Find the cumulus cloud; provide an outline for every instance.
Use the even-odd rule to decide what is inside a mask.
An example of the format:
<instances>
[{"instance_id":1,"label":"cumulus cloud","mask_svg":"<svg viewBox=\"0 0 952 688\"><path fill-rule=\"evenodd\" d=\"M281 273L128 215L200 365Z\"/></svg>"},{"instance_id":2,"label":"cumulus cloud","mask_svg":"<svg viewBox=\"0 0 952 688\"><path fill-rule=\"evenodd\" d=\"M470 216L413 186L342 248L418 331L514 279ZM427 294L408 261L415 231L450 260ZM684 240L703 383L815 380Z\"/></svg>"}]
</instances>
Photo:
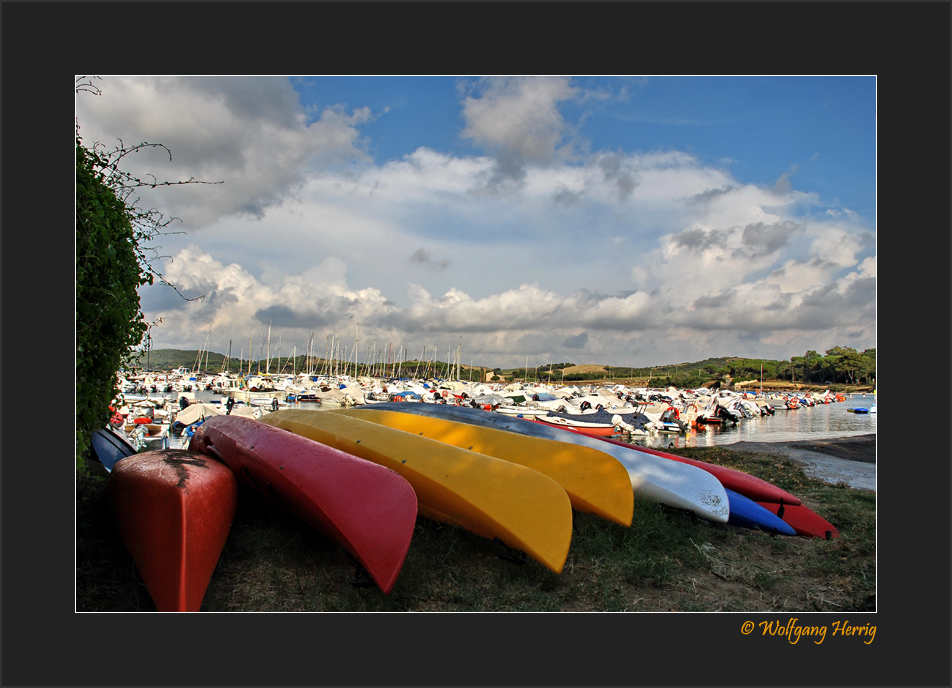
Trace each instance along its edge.
<instances>
[{"instance_id":1,"label":"cumulus cloud","mask_svg":"<svg viewBox=\"0 0 952 688\"><path fill-rule=\"evenodd\" d=\"M172 165L143 158L135 164L166 178L183 175L227 181L223 186L175 189L159 206L187 218L189 235L165 237L163 273L182 295L160 284L140 290L147 319L163 318L151 336L164 347L198 348L209 331L213 351L267 331L302 350L309 338L352 337L359 326L361 344L375 340L421 352L462 344L478 364L503 367L571 358L634 365L698 359L717 353L785 358L807 348L875 346L876 235L853 210L827 207L793 187L793 168L774 186L742 183L725 170L682 151L599 151L587 156L577 125L565 120L559 106L588 97L563 77L497 78L479 80L460 97L465 139L483 148L485 155L461 156L424 147L378 166L366 155L362 129L374 116L368 108L305 111L286 79L108 77L101 98L76 99L83 135L123 136L125 141L160 140L173 150Z\"/></svg>"},{"instance_id":2,"label":"cumulus cloud","mask_svg":"<svg viewBox=\"0 0 952 688\"><path fill-rule=\"evenodd\" d=\"M288 79L279 77L108 76L101 81L102 96L77 95L76 106L81 135L88 144L97 141L110 148L123 144L161 143L171 151L171 160L163 150L147 150L123 160L126 171L142 176L150 174L163 181L195 180L224 183L213 186L191 185L142 191L144 201L182 219L186 228L197 230L226 215L243 214L261 218L266 210L294 194L307 174L354 162L368 162L358 127L372 118L368 107L346 112L338 107L326 108L315 121L309 121Z\"/></svg>"},{"instance_id":3,"label":"cumulus cloud","mask_svg":"<svg viewBox=\"0 0 952 688\"><path fill-rule=\"evenodd\" d=\"M520 188L524 181L527 165L544 166L572 154L572 146L566 139L571 130L557 107L560 102L576 98L580 90L572 85L569 78L555 76L527 77L487 77L479 80L473 87L475 94L464 97L462 113L466 123L462 136L484 148L495 157L495 165L491 173L485 177L485 187L491 191L509 187Z\"/></svg>"}]
</instances>

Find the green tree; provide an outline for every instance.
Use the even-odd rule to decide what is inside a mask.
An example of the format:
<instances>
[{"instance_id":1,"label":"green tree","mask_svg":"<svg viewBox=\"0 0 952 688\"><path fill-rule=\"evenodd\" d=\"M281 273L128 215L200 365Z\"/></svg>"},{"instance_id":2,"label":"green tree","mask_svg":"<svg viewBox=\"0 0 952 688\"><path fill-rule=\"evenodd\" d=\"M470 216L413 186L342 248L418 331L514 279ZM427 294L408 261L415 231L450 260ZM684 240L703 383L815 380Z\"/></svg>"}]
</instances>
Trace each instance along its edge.
<instances>
[{"instance_id":1,"label":"green tree","mask_svg":"<svg viewBox=\"0 0 952 688\"><path fill-rule=\"evenodd\" d=\"M135 231L124 204L106 178L104 161L93 151L85 148L77 134L76 159L76 380L77 427L76 450L77 467L83 467L93 431L105 426L109 418L109 402L117 393L117 376L124 354L139 344L148 326L141 314L137 287L153 281L152 275L141 272L136 249Z\"/></svg>"},{"instance_id":2,"label":"green tree","mask_svg":"<svg viewBox=\"0 0 952 688\"><path fill-rule=\"evenodd\" d=\"M77 120L76 131L76 459L77 469L84 469L93 433L106 425L110 416L109 403L119 392L117 374L125 361L131 359L149 327L140 309L138 288L157 279L174 289L153 266L158 251L148 244L178 218L167 218L155 209L143 210L138 205L137 189L205 182L195 181L163 182L143 180L121 170L120 163L125 156L146 148L167 148L160 144L141 143L127 148L122 144L110 151L98 142L88 146L83 142ZM99 90L92 79L78 77L75 91L99 95Z\"/></svg>"},{"instance_id":3,"label":"green tree","mask_svg":"<svg viewBox=\"0 0 952 688\"><path fill-rule=\"evenodd\" d=\"M836 371L844 377L844 381L850 384L858 384L859 379L864 376L867 366L867 362L865 358L854 350L841 356L837 362Z\"/></svg>"}]
</instances>

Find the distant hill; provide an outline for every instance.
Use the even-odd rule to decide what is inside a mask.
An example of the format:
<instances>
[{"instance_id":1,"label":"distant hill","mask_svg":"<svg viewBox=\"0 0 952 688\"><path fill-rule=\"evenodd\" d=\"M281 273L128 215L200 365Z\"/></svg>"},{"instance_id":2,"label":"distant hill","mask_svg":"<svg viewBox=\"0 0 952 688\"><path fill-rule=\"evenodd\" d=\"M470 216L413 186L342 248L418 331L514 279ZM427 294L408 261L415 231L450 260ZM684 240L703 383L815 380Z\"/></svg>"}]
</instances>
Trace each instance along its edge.
<instances>
[{"instance_id":1,"label":"distant hill","mask_svg":"<svg viewBox=\"0 0 952 688\"><path fill-rule=\"evenodd\" d=\"M143 351L138 360L138 365L143 369L150 369L154 371L169 371L181 367L192 369L198 368L199 350L156 349L147 352ZM208 371L218 372L225 358L224 355L208 351L206 365L206 357L202 355L202 370L207 366Z\"/></svg>"},{"instance_id":2,"label":"distant hill","mask_svg":"<svg viewBox=\"0 0 952 688\"><path fill-rule=\"evenodd\" d=\"M577 374L600 373L604 373L608 372L605 365L593 364L582 364L568 367L563 369L566 375Z\"/></svg>"},{"instance_id":3,"label":"distant hill","mask_svg":"<svg viewBox=\"0 0 952 688\"><path fill-rule=\"evenodd\" d=\"M737 357L714 357L698 361L643 367L629 367L600 364L553 363L527 369L529 382L594 382L600 380L656 386L699 387L715 383L728 385L755 380L777 380L789 384L810 382L825 385L840 383L873 385L875 381L875 348L859 353L852 351L848 356L833 350L828 356L794 357L789 361L783 361ZM168 371L181 367L215 374L224 369L229 372L249 371L249 361L227 356L216 352L201 353L197 350L156 349L141 352L135 367L139 370ZM425 370L430 377L453 376L454 365L439 361L404 361L399 366L376 364L376 374L386 375L388 370L406 376L422 375ZM500 380L524 380L527 376L524 366L505 369L464 365L460 366L460 379L489 379L495 373ZM251 372L291 373L304 371L308 362L302 354L293 360L285 356L251 362ZM311 358L311 370L321 370L322 360ZM366 366L362 362L360 374L366 374ZM838 364L841 359L847 363Z\"/></svg>"},{"instance_id":4,"label":"distant hill","mask_svg":"<svg viewBox=\"0 0 952 688\"><path fill-rule=\"evenodd\" d=\"M676 370L688 374L709 367L716 370L728 365L732 361L746 360L735 357L718 357L698 361L638 368L612 366L607 364L581 364L565 366L553 371L552 380L593 378L612 376L627 377L647 377L652 374L660 375L667 371L673 374ZM198 350L154 349L141 352L136 366L143 370L168 371L181 367L217 373L221 370L227 355L215 352L202 353ZM270 372L279 372L278 367L301 370L305 362L305 356L298 356L292 364L288 363L289 357L272 357ZM544 365L537 368L530 368L530 377L547 379L548 366ZM236 372L240 363L243 370L247 370L248 359L240 361L236 356L229 360L228 369ZM514 375L520 378L525 377L525 369L517 367L501 371L505 375ZM415 361L404 362L405 369L421 365ZM268 364L266 359L260 359L260 365L263 370ZM259 364L252 361L252 370L256 370ZM461 365L462 370L471 366Z\"/></svg>"}]
</instances>

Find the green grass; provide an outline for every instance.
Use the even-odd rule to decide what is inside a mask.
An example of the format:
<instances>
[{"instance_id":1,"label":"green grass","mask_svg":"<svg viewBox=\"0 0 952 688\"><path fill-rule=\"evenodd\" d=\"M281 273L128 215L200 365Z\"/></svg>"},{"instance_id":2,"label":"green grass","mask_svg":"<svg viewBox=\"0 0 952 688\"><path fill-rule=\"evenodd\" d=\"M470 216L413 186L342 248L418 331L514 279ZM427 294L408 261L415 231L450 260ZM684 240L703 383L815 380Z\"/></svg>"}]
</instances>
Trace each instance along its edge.
<instances>
[{"instance_id":1,"label":"green grass","mask_svg":"<svg viewBox=\"0 0 952 688\"><path fill-rule=\"evenodd\" d=\"M680 454L742 469L791 491L840 529L841 538L825 540L778 536L700 520L686 513L648 502L636 502L630 529L589 514L575 513L571 548L561 574L555 574L531 559L522 566L499 558L494 542L452 526L419 517L404 567L390 595L374 587L354 586L357 569L349 554L321 533L270 504L242 496L234 524L203 602L203 611L347 611L351 612L454 611L838 611L875 611L876 571L875 494L842 486L833 486L808 478L796 462L774 456L753 456L720 448L675 450ZM155 609L105 507L105 479L79 475L77 495L77 611L147 611Z\"/></svg>"}]
</instances>

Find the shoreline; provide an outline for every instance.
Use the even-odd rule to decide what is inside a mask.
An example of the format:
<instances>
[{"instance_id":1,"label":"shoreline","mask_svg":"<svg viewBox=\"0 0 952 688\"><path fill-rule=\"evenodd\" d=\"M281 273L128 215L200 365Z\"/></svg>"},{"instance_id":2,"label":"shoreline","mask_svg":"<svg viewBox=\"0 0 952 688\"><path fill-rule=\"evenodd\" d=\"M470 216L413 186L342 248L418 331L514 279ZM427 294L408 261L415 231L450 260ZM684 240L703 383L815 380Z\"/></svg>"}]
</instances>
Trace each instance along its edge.
<instances>
[{"instance_id":1,"label":"shoreline","mask_svg":"<svg viewBox=\"0 0 952 688\"><path fill-rule=\"evenodd\" d=\"M739 451L749 451L768 452L772 449L792 450L809 452L851 461L876 464L876 433L839 438L812 440L801 440L782 442L764 442L742 441L727 446Z\"/></svg>"},{"instance_id":2,"label":"shoreline","mask_svg":"<svg viewBox=\"0 0 952 688\"><path fill-rule=\"evenodd\" d=\"M876 491L876 435L871 433L866 435L816 440L807 440L784 442L755 442L745 441L723 446L735 451L763 454L777 454L793 459L803 464L806 472L812 477L833 484L843 482L854 488Z\"/></svg>"}]
</instances>

